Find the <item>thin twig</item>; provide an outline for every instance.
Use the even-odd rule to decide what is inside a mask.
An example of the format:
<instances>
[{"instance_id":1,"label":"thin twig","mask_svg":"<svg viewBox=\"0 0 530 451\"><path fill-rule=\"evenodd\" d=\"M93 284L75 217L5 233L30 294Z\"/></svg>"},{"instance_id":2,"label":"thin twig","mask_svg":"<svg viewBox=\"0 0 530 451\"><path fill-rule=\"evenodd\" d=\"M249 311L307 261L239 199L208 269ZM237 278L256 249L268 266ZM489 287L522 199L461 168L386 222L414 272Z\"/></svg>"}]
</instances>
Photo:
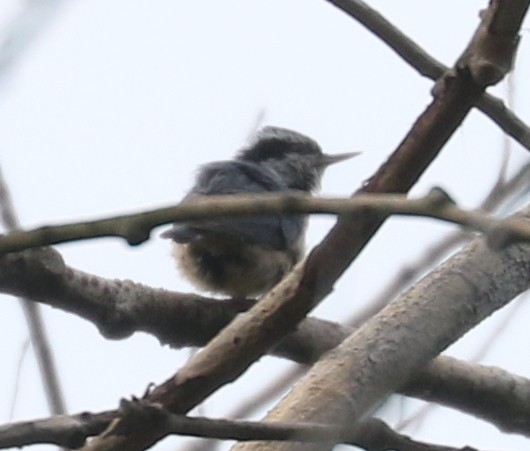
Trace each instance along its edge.
<instances>
[{"instance_id":1,"label":"thin twig","mask_svg":"<svg viewBox=\"0 0 530 451\"><path fill-rule=\"evenodd\" d=\"M4 29L4 35L0 41L0 86L4 85L5 80L8 76L11 69L25 53L27 48L36 41L40 34L46 27L65 3L65 0L26 0L18 13Z\"/></svg>"},{"instance_id":2,"label":"thin twig","mask_svg":"<svg viewBox=\"0 0 530 451\"><path fill-rule=\"evenodd\" d=\"M0 45L0 88L5 85L5 81L12 67L25 53L27 48L32 44L65 2L64 0L49 0L44 2L39 0L28 0L5 28ZM50 412L54 414L61 414L66 412L64 400L50 344L40 310L39 306L32 302L25 299L19 299L20 303L27 322L31 338L31 342L39 367ZM7 185L0 169L0 220L5 229L13 230L19 227L15 209L11 201Z\"/></svg>"},{"instance_id":3,"label":"thin twig","mask_svg":"<svg viewBox=\"0 0 530 451\"><path fill-rule=\"evenodd\" d=\"M307 371L307 367L303 366L297 366L286 371L281 375L271 384L247 400L239 404L237 408L232 411L228 416L236 419L249 417L256 410L271 402L271 400L276 400L281 393L286 391L289 386L290 386Z\"/></svg>"},{"instance_id":4,"label":"thin twig","mask_svg":"<svg viewBox=\"0 0 530 451\"><path fill-rule=\"evenodd\" d=\"M476 229L486 233L491 233L492 241L499 241L498 245L503 245L512 240L530 240L530 226L524 221L515 219L505 220L494 219L479 211L465 210L458 208L441 190L435 189L423 198L409 199L399 194L360 194L352 198L322 198L293 193L281 194L242 196L207 196L195 202L134 214L113 217L105 219L54 226L47 226L27 231L15 231L0 237L0 254L24 250L30 248L62 243L84 239L107 237L121 237L131 244L136 245L146 240L154 227L173 222L195 221L224 216L242 215L307 213L344 215L367 210L383 218L393 215L423 216L438 219Z\"/></svg>"},{"instance_id":5,"label":"thin twig","mask_svg":"<svg viewBox=\"0 0 530 451\"><path fill-rule=\"evenodd\" d=\"M12 419L14 417L15 409L19 392L19 387L23 365L30 343L29 337L28 339L25 339L21 347L20 353L16 368L15 385L13 389L12 402L11 400L9 415L9 419Z\"/></svg>"},{"instance_id":6,"label":"thin twig","mask_svg":"<svg viewBox=\"0 0 530 451\"><path fill-rule=\"evenodd\" d=\"M359 446L368 451L386 449L406 449L410 451L459 451L455 448L428 444L415 441L404 435L397 433L379 419L369 419L357 426L340 429L326 425L299 423L293 424L215 419L171 414L156 407L137 402L123 402L120 410L121 418L128 424L140 428L149 427L153 424L161 424L165 435L181 435L228 440L249 441L261 440L311 442L319 442L334 437L339 437L340 442ZM0 448L15 447L39 443L52 443L64 446L78 446L89 436L97 433L116 416L119 412L104 412L99 414L84 413L70 416L61 416L38 420L10 424L0 427Z\"/></svg>"},{"instance_id":7,"label":"thin twig","mask_svg":"<svg viewBox=\"0 0 530 451\"><path fill-rule=\"evenodd\" d=\"M31 339L31 343L38 363L50 412L55 415L65 413L66 409L61 386L49 338L47 334L45 325L39 305L25 298L19 298L20 304L24 313ZM7 230L16 230L19 226L17 216L11 198L7 184L0 169L0 208L2 224Z\"/></svg>"}]
</instances>

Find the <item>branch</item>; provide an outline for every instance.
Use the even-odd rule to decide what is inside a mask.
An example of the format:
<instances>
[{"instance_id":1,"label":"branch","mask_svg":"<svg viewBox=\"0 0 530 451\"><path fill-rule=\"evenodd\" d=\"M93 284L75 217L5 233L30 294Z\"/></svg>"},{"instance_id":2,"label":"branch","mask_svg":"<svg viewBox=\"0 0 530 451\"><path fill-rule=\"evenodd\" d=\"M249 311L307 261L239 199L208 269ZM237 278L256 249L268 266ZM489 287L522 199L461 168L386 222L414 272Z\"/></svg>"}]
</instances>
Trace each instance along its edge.
<instances>
[{"instance_id":1,"label":"branch","mask_svg":"<svg viewBox=\"0 0 530 451\"><path fill-rule=\"evenodd\" d=\"M244 400L240 400L236 407L226 415L230 418L241 419L248 418L258 411L262 411L264 407L268 406L272 400L279 399L280 396L288 391L296 381L302 377L307 371L308 367L304 366L296 366L287 370L268 385L253 391L252 395L246 396ZM337 326L342 327L337 322Z\"/></svg>"},{"instance_id":2,"label":"branch","mask_svg":"<svg viewBox=\"0 0 530 451\"><path fill-rule=\"evenodd\" d=\"M423 216L438 219L472 228L487 233L494 231L494 239L501 245L507 241L526 240L530 239L530 225L516 219L505 221L497 220L478 211L459 209L441 189L433 189L426 197L415 199L407 199L405 195L375 194L361 194L349 199L312 197L304 194L276 194L232 196L209 196L196 202L134 214L119 216L92 221L55 226L47 226L27 231L14 231L4 236L0 236L0 254L19 251L31 248L83 239L102 237L120 237L132 244L138 244L149 236L153 228L167 223L209 219L225 216L267 214L318 213L342 215L358 213L362 211L385 217L392 215Z\"/></svg>"},{"instance_id":3,"label":"branch","mask_svg":"<svg viewBox=\"0 0 530 451\"><path fill-rule=\"evenodd\" d=\"M66 412L65 402L53 353L52 348L46 329L45 323L40 310L40 306L21 296L19 301L23 311L31 338L31 343L39 368L49 409L52 414L61 414ZM19 223L6 181L0 167L0 223L8 230L14 230L19 227Z\"/></svg>"},{"instance_id":4,"label":"branch","mask_svg":"<svg viewBox=\"0 0 530 451\"><path fill-rule=\"evenodd\" d=\"M434 80L438 79L450 69L434 58L375 10L360 0L327 0L332 4L359 22L372 32L384 42L411 66L417 70L420 74ZM491 119L505 132L527 149L530 150L530 128L512 111L500 99L485 93L477 100L477 107Z\"/></svg>"},{"instance_id":5,"label":"branch","mask_svg":"<svg viewBox=\"0 0 530 451\"><path fill-rule=\"evenodd\" d=\"M492 423L501 430L507 433L522 433L530 438L530 380L515 375L496 367L465 363L453 358L444 356L436 358L422 371L409 380L400 391L410 396L419 397L426 401L436 402L468 413Z\"/></svg>"},{"instance_id":6,"label":"branch","mask_svg":"<svg viewBox=\"0 0 530 451\"><path fill-rule=\"evenodd\" d=\"M442 279L431 279L431 284L446 294L446 302L431 302L420 292L421 284L417 285L419 291L409 292L410 298L402 297L381 312L324 358L320 360L267 417L279 421L294 421L301 419L339 425L347 416L353 423L405 381L413 371L425 364L469 328L528 286L528 273L522 275L519 268L512 269L519 278L512 284L491 287L492 280L479 280L481 274L475 274L474 268L480 268L486 273L491 273L493 269L484 262L461 257L470 266L458 268L464 279L447 277L443 284L438 284ZM433 102L418 121L393 156L380 170L378 181L370 180L364 188L365 192L380 191L380 183L398 188L408 181L414 183L415 179L409 179L413 172L395 171L395 163L407 160L411 169L428 164L482 94L487 84L496 82L510 68L515 49L510 43L516 40L517 26L510 27L506 33L490 33L491 27L512 8L508 15L519 25L530 3L499 1L492 0L474 36L453 69L437 82ZM326 245L341 238L348 252L352 250L342 231L352 235L356 231L350 219L349 223L339 219L338 224L319 248L312 254L317 261L325 262L313 276L320 279L341 269L343 262L339 247ZM293 450L301 448L291 444L263 444L238 444L234 449L243 450L274 449ZM358 220L365 227L359 231L369 235L378 228L380 222L372 216L369 222ZM477 253L501 263L483 244L474 243ZM509 247L524 261L523 253L524 245ZM469 287L466 282L468 272L477 276ZM455 304L454 296L464 292L462 303ZM474 292L481 292L487 300L473 299ZM510 253L497 252L505 258L504 263L510 262ZM326 447L319 446L318 450L331 448L335 442L330 441ZM423 148L423 155L417 153L418 147ZM473 249L469 248L468 256L474 255ZM308 444L304 450L316 449ZM432 138L428 141L422 141L428 135ZM483 293L484 287L490 288L489 292ZM530 271L530 263L525 269Z\"/></svg>"},{"instance_id":7,"label":"branch","mask_svg":"<svg viewBox=\"0 0 530 451\"><path fill-rule=\"evenodd\" d=\"M407 264L400 268L394 279L387 284L378 295L357 312L344 322L351 326L359 326L383 308L396 294L401 292L408 287L429 269L433 267L441 261L444 256L457 246L469 240L473 236L469 231L459 229L442 237L428 248L415 262ZM521 199L530 187L530 162L518 168L520 169L506 181L502 169L497 180L479 206L478 211L489 213L500 210L500 207L508 202L512 204Z\"/></svg>"},{"instance_id":8,"label":"branch","mask_svg":"<svg viewBox=\"0 0 530 451\"><path fill-rule=\"evenodd\" d=\"M3 25L3 29L2 38L0 42L0 87L5 89L6 83L11 70L17 64L34 42L38 42L38 39L43 31L58 13L65 2L64 0L50 0L43 2L36 0L30 0L21 5L18 12L9 23Z\"/></svg>"},{"instance_id":9,"label":"branch","mask_svg":"<svg viewBox=\"0 0 530 451\"><path fill-rule=\"evenodd\" d=\"M248 309L254 302L250 300L221 300L201 297L193 294L176 293L161 289L154 289L135 282L107 279L83 272L67 266L58 252L51 248L39 248L17 253L13 253L0 257L0 291L17 296L25 296L34 300L77 315L92 322L105 337L117 339L129 336L136 331L143 331L152 334L162 342L178 347L190 345L204 344L233 318L238 313Z\"/></svg>"},{"instance_id":10,"label":"branch","mask_svg":"<svg viewBox=\"0 0 530 451\"><path fill-rule=\"evenodd\" d=\"M255 301L210 299L191 294L177 293L152 288L131 282L106 279L82 272L65 265L57 252L51 249L37 249L11 254L0 258L0 291L27 297L77 315L94 323L104 335L114 338L122 338L138 331L150 333L162 342L177 347L188 346L203 346L238 314L245 311L253 305ZM517 389L512 391L514 378L507 372L500 379L495 371L489 373L491 378L474 374L475 366L460 362L462 369L459 375L451 370L444 371L444 376L438 376L437 372L443 370L445 362L435 371L425 369L425 375L416 379L414 392L411 384L407 385L407 393L425 399L445 403L445 390L454 394L463 383L462 378L467 376L467 393L474 396L461 396L458 408L492 422L499 428L530 436L530 428L523 418L530 418L530 402L523 404L512 396L530 392L530 381L525 379L517 380ZM298 328L271 349L270 353L302 363L311 363L345 339L354 330L335 323L307 317L299 324ZM498 418L495 412L481 407L484 399L492 399L492 392L502 400L505 418ZM456 396L448 395L448 402L451 406ZM444 383L429 382L431 376L435 382L443 378ZM445 358L439 358L434 362L443 362ZM476 381L487 381L477 385Z\"/></svg>"},{"instance_id":11,"label":"branch","mask_svg":"<svg viewBox=\"0 0 530 451\"><path fill-rule=\"evenodd\" d=\"M50 247L9 254L0 258L0 292L28 298L74 314L93 323L105 337L116 339L128 337L135 332L141 331L153 335L161 342L175 347L194 346L203 346L238 314L249 309L256 302L252 300L206 298L193 294L172 292L162 289L155 289L132 281L113 280L100 277L66 266L59 253ZM302 363L310 363L327 350L337 345L345 337L345 333L337 329L336 323L314 319L306 319L298 329L275 348L275 353Z\"/></svg>"},{"instance_id":12,"label":"branch","mask_svg":"<svg viewBox=\"0 0 530 451\"><path fill-rule=\"evenodd\" d=\"M117 411L109 411L96 414L85 412L75 415L59 415L43 419L28 421L17 422L0 426L0 449L18 447L41 443L54 444L69 449L75 449L84 445L87 437L95 435L103 431L116 416Z\"/></svg>"},{"instance_id":13,"label":"branch","mask_svg":"<svg viewBox=\"0 0 530 451\"><path fill-rule=\"evenodd\" d=\"M484 418L484 414L499 417L496 426L505 425L505 432L520 432L521 428L526 428L527 434L530 432L528 398L530 391L530 381L510 374L505 371L491 367L470 365L449 357L439 357L405 387L402 392L425 400L437 402L469 412L469 406L474 405L483 409L482 413L475 409L478 416ZM69 416L58 416L36 420L12 423L0 427L0 448L20 447L40 443L56 444L68 448L76 448L82 446L87 438L102 432L117 415L117 410L94 414L86 412ZM400 442L394 431L381 430L377 421L371 420L363 424L355 434L347 434L350 443L356 443L366 447L368 443L378 443L379 449L390 449ZM219 438L243 440L243 433L232 435L215 433L196 425L202 421L181 416L175 416L175 424L168 433L174 433ZM239 425L246 431L245 422L224 422L215 423L214 428L220 427L224 431L232 431L234 423L237 432ZM248 435L259 433L259 423L249 423L258 427L257 431L251 428L246 437L270 439L270 435ZM303 433L305 429L304 424L288 425L294 433ZM450 393L449 400L445 398L444 392ZM285 434L288 429L283 428L279 433ZM320 426L319 431L326 430L325 426ZM518 430L514 430L513 425L517 425ZM386 443L385 447L380 443Z\"/></svg>"},{"instance_id":14,"label":"branch","mask_svg":"<svg viewBox=\"0 0 530 451\"><path fill-rule=\"evenodd\" d=\"M268 416L269 421L294 421L303 414L303 420L337 425L347 416L353 423L391 392L396 390L412 375L445 348L494 311L502 307L514 297L530 286L530 244L513 245L501 251L491 251L480 237L399 297L327 355L317 362L308 373ZM295 447L275 447L268 443L266 449L298 449ZM235 448L256 450L265 448L249 445ZM525 395L517 399L516 406L528 401ZM513 379L502 386L513 391ZM495 397L490 396L487 403L494 403ZM518 407L511 405L512 412ZM432 386L437 385L437 381L432 381Z\"/></svg>"},{"instance_id":15,"label":"branch","mask_svg":"<svg viewBox=\"0 0 530 451\"><path fill-rule=\"evenodd\" d=\"M330 426L317 424L304 424L268 423L248 421L235 421L175 415L156 407L139 402L122 401L120 415L129 425L138 428L148 427L153 424L162 425L165 435L181 435L228 440L247 441L262 440L308 442L318 443L329 437L341 436L341 442L361 447L368 451L377 451L383 449L405 449L409 451L458 451L456 448L432 445L414 441L390 428L382 420L374 419L366 420L357 427L342 431ZM68 416L60 416L39 420L13 423L0 427L0 448L19 447L40 443L55 444L69 448L76 448L82 445L88 436L100 432L117 416L119 412L106 412L95 414L85 412L80 414ZM470 448L465 449L469 451L474 451Z\"/></svg>"},{"instance_id":16,"label":"branch","mask_svg":"<svg viewBox=\"0 0 530 451\"><path fill-rule=\"evenodd\" d=\"M299 321L332 290L333 285L385 220L385 216L363 211L342 216L323 242L313 250L304 264L300 264L283 280L246 313L239 316L216 336L202 351L194 356L175 376L156 388L146 399L150 402L159 403L173 413L185 413L220 387L241 375L249 366L289 332L294 329ZM435 157L485 89L486 83L493 79L485 76L478 66L467 60L462 62L438 86L434 100L393 155L363 187L363 192L407 192ZM156 428L149 431L124 431L121 427L123 423L118 420L85 449L99 450L105 449L142 450L162 438ZM511 61L512 55L506 52L503 57ZM472 77L475 72L481 76L476 80Z\"/></svg>"}]
</instances>

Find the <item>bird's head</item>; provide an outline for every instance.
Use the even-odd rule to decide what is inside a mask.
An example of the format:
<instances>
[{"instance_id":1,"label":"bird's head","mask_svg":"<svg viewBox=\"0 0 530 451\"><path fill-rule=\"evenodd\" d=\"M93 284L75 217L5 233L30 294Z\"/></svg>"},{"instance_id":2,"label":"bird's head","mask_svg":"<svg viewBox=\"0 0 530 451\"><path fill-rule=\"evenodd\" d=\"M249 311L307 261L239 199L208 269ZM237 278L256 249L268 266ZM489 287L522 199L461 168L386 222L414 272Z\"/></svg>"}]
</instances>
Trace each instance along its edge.
<instances>
[{"instance_id":1,"label":"bird's head","mask_svg":"<svg viewBox=\"0 0 530 451\"><path fill-rule=\"evenodd\" d=\"M350 158L359 154L359 152L336 154L324 154L318 144L307 136L291 130L277 127L267 126L260 130L251 144L239 152L237 159L254 163L267 168L276 172L290 189L300 190L310 192L318 188L324 171L328 167L333 164Z\"/></svg>"}]
</instances>

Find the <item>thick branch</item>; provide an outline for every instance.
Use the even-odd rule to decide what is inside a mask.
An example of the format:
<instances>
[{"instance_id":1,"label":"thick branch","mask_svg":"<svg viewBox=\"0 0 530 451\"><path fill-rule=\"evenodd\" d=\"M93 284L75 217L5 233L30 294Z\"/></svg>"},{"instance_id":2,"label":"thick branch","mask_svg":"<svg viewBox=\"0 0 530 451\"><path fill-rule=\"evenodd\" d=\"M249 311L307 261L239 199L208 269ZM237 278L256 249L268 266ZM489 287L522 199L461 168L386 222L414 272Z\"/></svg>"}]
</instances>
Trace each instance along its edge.
<instances>
[{"instance_id":1,"label":"thick branch","mask_svg":"<svg viewBox=\"0 0 530 451\"><path fill-rule=\"evenodd\" d=\"M521 433L530 437L530 380L517 376L499 368L481 365L471 365L449 357L438 357L408 382L400 391L405 394L423 399L427 401L437 402L461 410L490 422L500 429L508 433Z\"/></svg>"},{"instance_id":2,"label":"thick branch","mask_svg":"<svg viewBox=\"0 0 530 451\"><path fill-rule=\"evenodd\" d=\"M109 280L66 266L59 253L51 248L40 248L17 253L8 254L0 258L0 292L27 297L77 315L92 322L104 336L112 338L124 338L136 331L144 331L152 334L162 342L171 344L178 347L189 345L202 345L210 339L238 313L248 309L254 302L250 300L220 300L182 293L176 293L161 289L154 289L131 281Z\"/></svg>"},{"instance_id":3,"label":"thick branch","mask_svg":"<svg viewBox=\"0 0 530 451\"><path fill-rule=\"evenodd\" d=\"M422 256L412 263L406 264L400 268L394 279L389 282L376 297L369 302L359 311L346 320L346 324L353 326L362 324L368 319L373 316L392 300L396 293L400 293L408 287L430 268L435 266L453 249L471 239L472 234L465 230L457 230L451 233L441 237L433 244L428 247ZM495 211L499 212L501 205L508 202L512 204L523 197L530 187L530 163L526 163L506 181L502 168L498 178L478 207L479 211L490 213Z\"/></svg>"},{"instance_id":4,"label":"thick branch","mask_svg":"<svg viewBox=\"0 0 530 451\"><path fill-rule=\"evenodd\" d=\"M151 333L161 341L177 347L186 346L203 346L239 313L248 309L255 302L247 301L210 299L190 294L175 293L128 282L106 279L85 273L66 266L55 251L39 249L8 255L0 259L0 290L28 297L78 315L92 322L107 336L118 338L140 331ZM414 383L408 383L404 393L453 406L489 421L504 430L530 435L530 426L524 418L530 418L530 405L525 394L530 392L530 381L513 376L508 373L486 369L475 374L475 366L442 357L433 361L434 369L428 367L415 378ZM335 347L354 330L338 324L313 318L307 318L301 322L296 331L289 335L270 351L274 354L303 363L313 363L325 352ZM498 417L496 409L489 409L485 402L489 398L503 405L504 418ZM465 397L459 391L459 387L465 387Z\"/></svg>"},{"instance_id":5,"label":"thick branch","mask_svg":"<svg viewBox=\"0 0 530 451\"><path fill-rule=\"evenodd\" d=\"M325 358L318 362L287 397L270 413L269 418L275 420L321 421L330 424L340 423L345 418L358 419L391 391L400 386L413 371L424 364L467 330L528 286L527 274L521 275L519 269L513 271L519 276L518 285L503 286L503 292L491 286L491 280L475 280L468 286L465 280L445 280L443 285L438 284L442 279L431 279L430 283L442 291L453 288L458 290L446 294L448 304L427 302L428 296L418 293L422 298L409 305L409 297L393 303L344 342ZM439 81L434 92L435 100L413 128L394 156L401 154L397 161L408 160L408 165L412 168L430 161L431 155L424 157L408 151L422 145L424 150L442 145L479 97L487 84L496 82L510 67L515 47L505 44L516 39L514 28L501 35L489 33L491 24L496 22L498 14L511 7L511 3L493 0L473 38L452 71ZM386 187L395 186L397 191L413 172L395 171L394 166L397 159L390 159L380 171L381 177L368 182L365 191L378 191L381 182ZM351 235L354 231L351 224L341 220L320 249L312 254L328 264L318 274L322 279L322 271L333 272L337 269L332 263L337 261L336 246L325 246L343 235L336 230L342 228ZM276 449L293 450L301 448L293 444L269 444L243 444L234 447L241 450ZM474 273L474 268L480 268L487 273L492 270L482 262L467 261L468 265L459 269L461 274ZM474 291L480 292L491 302L472 302ZM455 295L460 295L459 290L471 301L455 305ZM527 2L514 13L524 18L528 6ZM375 219L368 227L371 232L379 226ZM432 139L428 142L423 142L427 129ZM493 55L488 51L492 48L502 49ZM437 305L450 309L438 312ZM482 251L486 251L483 245L475 244ZM484 287L490 288L490 292L482 293ZM402 354L414 348L414 353ZM335 444L331 440L327 446L331 447ZM316 449L306 445L305 450ZM522 254L520 246L517 258ZM436 117L437 125L431 122ZM334 248L333 255L327 252Z\"/></svg>"},{"instance_id":6,"label":"thick branch","mask_svg":"<svg viewBox=\"0 0 530 451\"><path fill-rule=\"evenodd\" d=\"M30 295L35 299L77 314L95 322L105 335L117 338L137 330L146 331L158 337L160 341L179 346L189 345L202 346L237 314L252 305L252 301L211 300L192 295L173 293L127 282L107 280L69 268L63 267L59 256L52 250L10 255L0 261L0 290L21 295ZM276 349L277 353L302 362L309 362L340 342L350 332L338 325L309 318L303 322L296 333L285 339ZM478 394L476 386L472 391L467 384L465 393L477 393L471 400L459 395L455 398L465 400L465 404L458 407L496 423L498 427L511 431L529 433L524 421L526 413L515 407L509 410L510 421L506 422L506 418L490 418L487 409L482 409L475 400L492 399L486 392ZM445 390L439 390L434 395L439 402L444 402ZM473 368L465 367L470 381L481 380L473 375ZM505 404L517 403L517 399L510 401L508 391L501 398ZM451 387L458 387L453 378L445 376L445 380L451 381ZM525 384L519 384L518 393L526 393ZM422 396L427 396L425 390L419 389ZM451 403L455 396L450 396L447 402ZM35 257L40 256L46 258L42 261ZM57 267L62 268L59 272L54 271ZM458 392L457 388L450 388L454 392ZM430 383L436 387L442 384Z\"/></svg>"},{"instance_id":7,"label":"thick branch","mask_svg":"<svg viewBox=\"0 0 530 451\"><path fill-rule=\"evenodd\" d=\"M481 239L476 239L473 243L450 259L440 268L427 276L407 292L403 294L316 364L269 416L269 421L292 421L296 420L337 424L346 416L353 422L373 407L392 391L396 390L411 375L468 330L530 286L530 244L513 245L502 251L492 252ZM235 448L244 450L273 449L289 450L302 449L292 445L278 446L268 443L264 449L255 444ZM317 449L305 446L304 450Z\"/></svg>"}]
</instances>

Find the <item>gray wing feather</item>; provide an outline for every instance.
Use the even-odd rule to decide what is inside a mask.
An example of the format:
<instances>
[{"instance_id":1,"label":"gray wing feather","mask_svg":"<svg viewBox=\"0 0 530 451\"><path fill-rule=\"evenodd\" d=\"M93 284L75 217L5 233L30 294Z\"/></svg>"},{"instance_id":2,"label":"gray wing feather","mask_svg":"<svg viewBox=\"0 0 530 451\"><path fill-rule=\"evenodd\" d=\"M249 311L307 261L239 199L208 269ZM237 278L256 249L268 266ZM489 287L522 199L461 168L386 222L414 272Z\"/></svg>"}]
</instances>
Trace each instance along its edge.
<instances>
[{"instance_id":1,"label":"gray wing feather","mask_svg":"<svg viewBox=\"0 0 530 451\"><path fill-rule=\"evenodd\" d=\"M303 231L304 223L303 217L298 215L280 216L263 215L263 216L217 218L219 219L174 224L172 228L161 235L166 238L170 238L177 242L182 243L190 242L210 233L217 233L240 237L242 240L280 250L288 249L297 239ZM288 190L278 175L255 164L241 161L228 161L211 163L202 167L198 175L196 184L182 202L189 202L199 196L231 194L245 194L275 192Z\"/></svg>"}]
</instances>

